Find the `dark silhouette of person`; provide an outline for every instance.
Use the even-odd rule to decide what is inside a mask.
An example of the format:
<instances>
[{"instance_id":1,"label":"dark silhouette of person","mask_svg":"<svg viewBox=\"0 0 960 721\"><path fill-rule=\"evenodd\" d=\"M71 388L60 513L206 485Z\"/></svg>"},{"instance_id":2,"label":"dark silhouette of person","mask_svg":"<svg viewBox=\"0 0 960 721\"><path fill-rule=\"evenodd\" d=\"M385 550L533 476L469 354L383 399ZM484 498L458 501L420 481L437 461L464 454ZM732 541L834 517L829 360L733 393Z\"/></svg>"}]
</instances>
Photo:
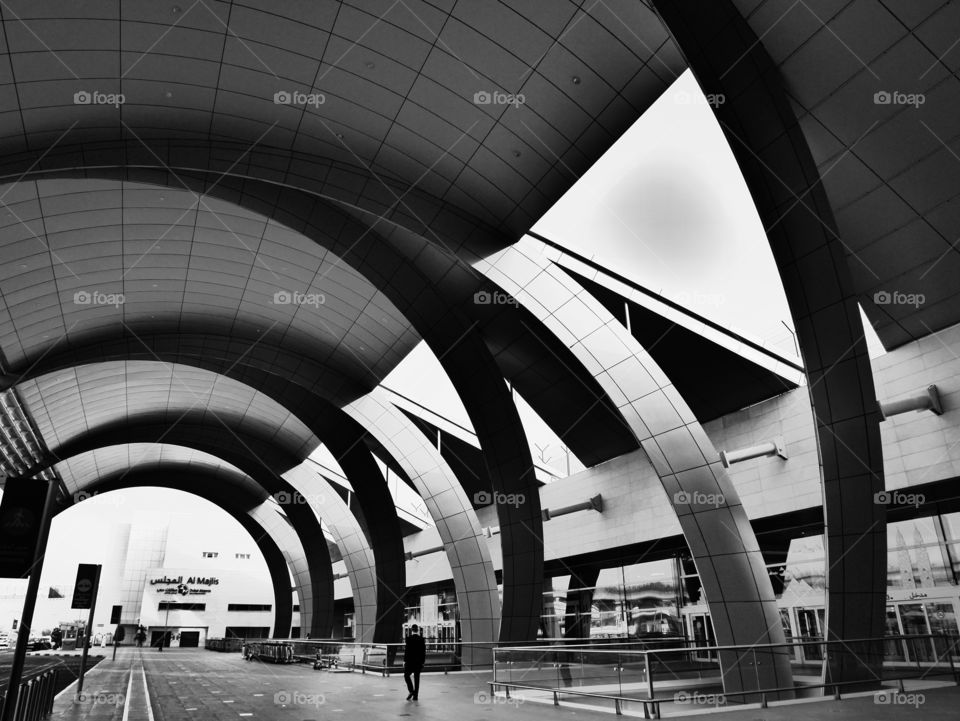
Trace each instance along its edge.
<instances>
[{"instance_id":1,"label":"dark silhouette of person","mask_svg":"<svg viewBox=\"0 0 960 721\"><path fill-rule=\"evenodd\" d=\"M52 630L50 635L51 639L51 645L53 649L60 649L62 642L62 633L61 628L57 627Z\"/></svg>"},{"instance_id":2,"label":"dark silhouette of person","mask_svg":"<svg viewBox=\"0 0 960 721\"><path fill-rule=\"evenodd\" d=\"M409 692L407 700L418 700L421 671L425 663L425 641L419 634L419 627L415 624L410 627L410 634L406 639L404 655L404 679Z\"/></svg>"}]
</instances>

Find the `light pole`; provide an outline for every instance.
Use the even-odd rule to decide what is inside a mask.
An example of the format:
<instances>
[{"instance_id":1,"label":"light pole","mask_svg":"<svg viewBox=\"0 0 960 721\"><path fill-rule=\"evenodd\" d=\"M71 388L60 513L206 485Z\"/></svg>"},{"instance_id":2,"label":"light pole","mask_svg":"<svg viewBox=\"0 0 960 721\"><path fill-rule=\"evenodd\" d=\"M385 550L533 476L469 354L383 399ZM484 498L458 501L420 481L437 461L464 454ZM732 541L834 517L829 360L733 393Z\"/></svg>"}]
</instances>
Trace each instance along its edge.
<instances>
[{"instance_id":1,"label":"light pole","mask_svg":"<svg viewBox=\"0 0 960 721\"><path fill-rule=\"evenodd\" d=\"M167 601L164 629L161 636L158 646L160 652L162 652L164 643L166 639L169 632L169 624L170 604L171 602Z\"/></svg>"}]
</instances>

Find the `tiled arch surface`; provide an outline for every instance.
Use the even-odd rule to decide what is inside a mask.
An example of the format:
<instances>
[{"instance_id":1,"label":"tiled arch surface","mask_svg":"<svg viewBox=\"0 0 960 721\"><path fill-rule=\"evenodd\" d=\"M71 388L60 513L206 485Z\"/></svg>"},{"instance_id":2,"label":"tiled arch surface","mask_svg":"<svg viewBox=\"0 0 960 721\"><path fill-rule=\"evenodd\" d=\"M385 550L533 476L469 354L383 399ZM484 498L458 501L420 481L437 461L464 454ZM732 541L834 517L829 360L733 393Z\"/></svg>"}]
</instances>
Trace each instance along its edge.
<instances>
[{"instance_id":1,"label":"tiled arch surface","mask_svg":"<svg viewBox=\"0 0 960 721\"><path fill-rule=\"evenodd\" d=\"M391 403L383 390L378 388L346 407L344 411L364 426L367 430L393 457L416 487L424 501L440 535L452 573L459 606L463 642L495 642L498 637L500 614L499 594L490 555L475 512L461 485L438 451ZM490 649L467 647L463 651L463 663L468 665L489 663Z\"/></svg>"},{"instance_id":2,"label":"tiled arch surface","mask_svg":"<svg viewBox=\"0 0 960 721\"><path fill-rule=\"evenodd\" d=\"M808 144L784 89L783 81L765 47L730 0L705 3L656 1L655 5L706 93L722 94L726 101L714 110L742 172L768 236L798 334L816 426L823 484L827 573L826 634L828 639L882 638L885 634L886 576L885 507L873 499L884 487L879 411L862 321L842 239ZM824 670L830 681L878 680L883 653L879 645L860 656L842 648L831 653Z\"/></svg>"},{"instance_id":3,"label":"tiled arch surface","mask_svg":"<svg viewBox=\"0 0 960 721\"><path fill-rule=\"evenodd\" d=\"M149 183L194 183L198 192L210 191L215 197L259 211L335 253L381 291L428 343L458 391L480 441L488 471L498 498L524 498L524 504L500 503L497 508L501 531L500 539L504 560L500 640L527 640L536 637L543 582L542 520L531 454L520 418L494 359L479 332L459 306L465 300L461 280L471 274L455 253L484 229L465 227L462 217L445 224L434 217L432 241L344 202L334 203L293 188L276 186L253 178L226 177L189 168L175 168L180 157L173 156L143 158L153 169L123 167L90 169L89 174L149 179ZM62 158L51 155L44 159L44 173L55 178L57 162L75 163L76 157ZM168 160L177 171L177 179L162 165Z\"/></svg>"},{"instance_id":4,"label":"tiled arch surface","mask_svg":"<svg viewBox=\"0 0 960 721\"><path fill-rule=\"evenodd\" d=\"M266 501L248 511L249 516L268 532L276 541L289 569L299 602L299 620L302 637L328 637L332 631L332 620L328 620L328 616L332 616L332 603L323 600L333 598L333 579L332 574L316 578L311 572L305 549L295 529L289 520L282 518L273 503ZM285 578L287 594L289 596L289 581ZM315 614L314 609L318 605L321 609L320 614Z\"/></svg>"},{"instance_id":5,"label":"tiled arch surface","mask_svg":"<svg viewBox=\"0 0 960 721\"><path fill-rule=\"evenodd\" d=\"M274 611L273 638L289 638L293 608L289 576L295 569L294 560L304 562L303 549L291 528L275 512L271 513L279 522L258 512L260 505L245 509L242 504L229 501L230 491L222 488L231 486L231 475L220 470L214 472L198 469L195 465L168 463L145 470L134 466L110 479L95 479L89 482L74 486L74 491L95 490L99 492L144 486L165 487L190 493L212 502L229 514L248 532L264 556L271 578L275 600ZM217 484L216 490L211 490L211 484ZM300 598L301 610L305 601Z\"/></svg>"},{"instance_id":6,"label":"tiled arch surface","mask_svg":"<svg viewBox=\"0 0 960 721\"><path fill-rule=\"evenodd\" d=\"M376 561L363 529L350 509L314 466L307 462L285 472L284 479L306 499L309 507L322 517L333 535L340 550L348 572L354 601L355 641L373 644L378 620L378 593ZM402 610L402 596L390 601Z\"/></svg>"},{"instance_id":7,"label":"tiled arch surface","mask_svg":"<svg viewBox=\"0 0 960 721\"><path fill-rule=\"evenodd\" d=\"M313 409L303 408L305 412L312 413L305 421L318 436L337 461L353 489L349 510L360 523L374 556L377 607L373 643L395 643L403 638L404 606L396 601L406 592L406 573L403 539L394 499L380 469L368 447L362 441L364 430L337 409L327 404L314 404Z\"/></svg>"},{"instance_id":8,"label":"tiled arch surface","mask_svg":"<svg viewBox=\"0 0 960 721\"><path fill-rule=\"evenodd\" d=\"M527 236L510 247L476 264L477 268L531 311L549 331L564 339L578 359L615 403L627 424L647 454L677 514L703 585L718 645L735 645L781 643L785 641L777 604L760 549L740 499L706 433L663 371L617 319L565 272L549 260L547 246ZM764 653L760 663L737 654L722 656L724 688L727 692L789 687L793 681L786 650Z\"/></svg>"}]
</instances>

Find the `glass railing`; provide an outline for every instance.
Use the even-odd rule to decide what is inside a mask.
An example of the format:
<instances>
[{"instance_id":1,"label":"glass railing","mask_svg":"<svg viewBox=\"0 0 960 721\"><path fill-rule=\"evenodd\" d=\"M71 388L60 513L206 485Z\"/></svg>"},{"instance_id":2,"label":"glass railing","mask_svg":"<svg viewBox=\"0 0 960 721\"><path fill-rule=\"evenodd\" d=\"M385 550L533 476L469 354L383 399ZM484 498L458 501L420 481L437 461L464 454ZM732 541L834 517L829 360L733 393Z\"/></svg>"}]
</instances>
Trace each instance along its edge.
<instances>
[{"instance_id":1,"label":"glass railing","mask_svg":"<svg viewBox=\"0 0 960 721\"><path fill-rule=\"evenodd\" d=\"M641 707L645 715L659 717L661 705L718 707L728 704L841 694L855 690L893 689L902 693L904 681L947 677L959 684L960 637L945 635L912 635L848 641L793 639L789 643L745 646L695 646L687 642L678 646L642 649L570 647L552 645L498 647L493 652L493 676L491 686L493 693L520 694L526 699L581 704L603 699L615 705L618 712L633 704ZM790 666L793 684L781 687L763 679L774 678L769 671L778 664ZM740 685L724 684L724 672L736 666L740 671ZM855 680L833 679L834 670L843 666L856 672ZM890 644L899 645L904 651L896 658L890 658Z\"/></svg>"},{"instance_id":2,"label":"glass railing","mask_svg":"<svg viewBox=\"0 0 960 721\"><path fill-rule=\"evenodd\" d=\"M258 648L271 644L282 643L289 648L289 654L295 661L312 664L317 668L348 668L364 671L376 671L391 673L403 668L404 643L363 643L340 639L230 639L207 639L206 648L211 650L258 655ZM448 671L493 668L495 650L499 644L495 642L469 642L426 639L426 671ZM572 639L538 640L510 645L514 648L542 648L545 644L558 649L615 649L623 651L636 651L667 648L683 648L687 642L681 637L665 637L646 640L614 639Z\"/></svg>"}]
</instances>

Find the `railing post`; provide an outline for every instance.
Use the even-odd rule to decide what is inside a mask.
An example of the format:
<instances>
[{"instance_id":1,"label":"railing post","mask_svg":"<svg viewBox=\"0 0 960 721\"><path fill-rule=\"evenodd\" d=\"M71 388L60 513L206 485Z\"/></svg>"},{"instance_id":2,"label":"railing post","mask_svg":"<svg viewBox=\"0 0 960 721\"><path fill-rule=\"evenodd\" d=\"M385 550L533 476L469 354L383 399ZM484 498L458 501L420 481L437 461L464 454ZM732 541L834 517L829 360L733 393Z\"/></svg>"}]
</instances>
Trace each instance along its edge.
<instances>
[{"instance_id":1,"label":"railing post","mask_svg":"<svg viewBox=\"0 0 960 721\"><path fill-rule=\"evenodd\" d=\"M953 654L954 650L957 646L957 640L953 640L953 642L947 644L947 656L951 671L953 677L956 685L960 685L960 676L958 676L953 659ZM952 638L945 635L945 640Z\"/></svg>"},{"instance_id":2,"label":"railing post","mask_svg":"<svg viewBox=\"0 0 960 721\"><path fill-rule=\"evenodd\" d=\"M648 695L651 700L654 696L654 687L649 654L649 651L644 651L644 660L645 672L647 679Z\"/></svg>"}]
</instances>

